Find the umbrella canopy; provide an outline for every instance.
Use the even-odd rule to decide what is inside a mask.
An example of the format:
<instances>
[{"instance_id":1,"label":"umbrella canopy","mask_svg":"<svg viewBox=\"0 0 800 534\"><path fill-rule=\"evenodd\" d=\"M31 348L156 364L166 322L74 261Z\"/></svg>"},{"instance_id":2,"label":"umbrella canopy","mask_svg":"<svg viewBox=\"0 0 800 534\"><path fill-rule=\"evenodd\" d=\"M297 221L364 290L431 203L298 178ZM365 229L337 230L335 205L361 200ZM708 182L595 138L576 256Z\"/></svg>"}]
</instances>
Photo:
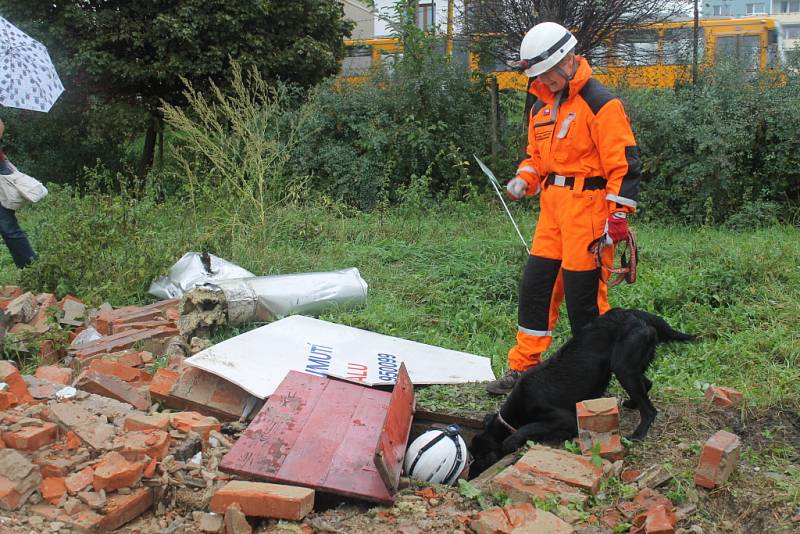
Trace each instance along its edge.
<instances>
[{"instance_id":1,"label":"umbrella canopy","mask_svg":"<svg viewBox=\"0 0 800 534\"><path fill-rule=\"evenodd\" d=\"M49 111L64 89L45 47L0 16L0 105L10 107L43 112Z\"/></svg>"}]
</instances>

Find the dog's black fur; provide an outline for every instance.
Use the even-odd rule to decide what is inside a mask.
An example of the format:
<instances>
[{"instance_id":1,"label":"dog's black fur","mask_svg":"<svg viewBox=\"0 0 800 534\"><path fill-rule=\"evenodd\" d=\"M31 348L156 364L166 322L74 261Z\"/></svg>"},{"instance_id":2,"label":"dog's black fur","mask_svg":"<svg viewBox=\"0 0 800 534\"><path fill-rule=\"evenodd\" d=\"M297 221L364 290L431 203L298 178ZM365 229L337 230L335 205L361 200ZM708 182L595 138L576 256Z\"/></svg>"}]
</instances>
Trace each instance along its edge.
<instances>
[{"instance_id":1,"label":"dog's black fur","mask_svg":"<svg viewBox=\"0 0 800 534\"><path fill-rule=\"evenodd\" d=\"M644 311L615 308L591 322L547 360L525 372L510 393L498 413L487 415L484 420L484 431L473 439L470 449L475 461L470 469L471 476L477 475L507 454L516 450L529 440L540 442L560 442L574 437L578 434L575 404L580 401L602 397L605 393L613 373L630 398L622 404L629 408L639 408L641 421L629 439L636 440L644 439L658 412L647 395L653 383L644 374L655 355L656 345L661 342L693 340L694 336L673 330L662 318Z\"/></svg>"}]
</instances>

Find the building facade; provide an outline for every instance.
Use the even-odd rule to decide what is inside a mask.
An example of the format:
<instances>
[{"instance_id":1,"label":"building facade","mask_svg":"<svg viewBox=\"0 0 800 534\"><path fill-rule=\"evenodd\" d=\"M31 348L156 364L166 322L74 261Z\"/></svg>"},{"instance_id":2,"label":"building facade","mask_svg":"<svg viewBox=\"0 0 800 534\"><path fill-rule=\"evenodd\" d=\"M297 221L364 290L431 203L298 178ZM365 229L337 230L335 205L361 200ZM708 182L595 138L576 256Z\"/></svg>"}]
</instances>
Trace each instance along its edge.
<instances>
[{"instance_id":1,"label":"building facade","mask_svg":"<svg viewBox=\"0 0 800 534\"><path fill-rule=\"evenodd\" d=\"M352 38L357 39L377 38L388 37L393 33L390 22L394 15L393 8L396 0L375 0L375 10L371 11L364 3L357 0L343 0L346 17L356 22L358 32L354 30ZM421 29L432 31L439 29L446 30L448 20L449 0L419 0L416 15L417 24ZM454 24L458 18L455 14L459 13L463 6L463 0L453 0ZM367 18L371 19L371 25L365 20L363 25L359 25L359 19L355 17ZM369 15L363 15L366 11Z\"/></svg>"}]
</instances>

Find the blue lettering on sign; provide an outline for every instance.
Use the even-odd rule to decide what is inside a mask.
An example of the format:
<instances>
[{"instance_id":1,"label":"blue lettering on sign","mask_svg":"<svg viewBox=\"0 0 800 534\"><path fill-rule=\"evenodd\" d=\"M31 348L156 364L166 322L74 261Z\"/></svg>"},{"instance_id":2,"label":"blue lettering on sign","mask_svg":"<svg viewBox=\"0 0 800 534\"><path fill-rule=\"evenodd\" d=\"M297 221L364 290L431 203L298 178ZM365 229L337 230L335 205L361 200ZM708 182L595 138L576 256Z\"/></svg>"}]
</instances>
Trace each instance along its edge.
<instances>
[{"instance_id":1,"label":"blue lettering on sign","mask_svg":"<svg viewBox=\"0 0 800 534\"><path fill-rule=\"evenodd\" d=\"M333 348L325 346L312 344L309 352L308 363L304 370L309 373L325 377L330 368L330 362L332 358L332 354Z\"/></svg>"},{"instance_id":2,"label":"blue lettering on sign","mask_svg":"<svg viewBox=\"0 0 800 534\"><path fill-rule=\"evenodd\" d=\"M381 381L394 383L397 379L399 368L397 361L397 356L383 353L378 353L378 376Z\"/></svg>"}]
</instances>

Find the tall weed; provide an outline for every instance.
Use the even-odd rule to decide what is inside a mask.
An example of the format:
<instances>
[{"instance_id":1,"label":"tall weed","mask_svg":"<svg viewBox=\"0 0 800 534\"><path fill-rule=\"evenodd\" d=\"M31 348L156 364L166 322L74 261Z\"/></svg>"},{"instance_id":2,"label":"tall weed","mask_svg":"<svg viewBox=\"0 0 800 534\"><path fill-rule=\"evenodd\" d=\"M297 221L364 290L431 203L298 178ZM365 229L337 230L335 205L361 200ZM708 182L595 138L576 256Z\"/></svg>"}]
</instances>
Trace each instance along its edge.
<instances>
[{"instance_id":1,"label":"tall weed","mask_svg":"<svg viewBox=\"0 0 800 534\"><path fill-rule=\"evenodd\" d=\"M183 180L193 206L197 209L202 205L214 206L219 223L234 227L252 223L265 224L273 206L302 194L304 183L285 171L292 152L298 145L310 142L315 132L309 121L314 112L313 105L293 105L298 96L284 84L267 84L255 69L243 74L239 65L232 61L231 76L231 93L225 93L212 82L210 98L199 92L187 82L185 94L188 103L185 109L166 104L162 107L166 121L177 133L175 156L178 176Z\"/></svg>"}]
</instances>

